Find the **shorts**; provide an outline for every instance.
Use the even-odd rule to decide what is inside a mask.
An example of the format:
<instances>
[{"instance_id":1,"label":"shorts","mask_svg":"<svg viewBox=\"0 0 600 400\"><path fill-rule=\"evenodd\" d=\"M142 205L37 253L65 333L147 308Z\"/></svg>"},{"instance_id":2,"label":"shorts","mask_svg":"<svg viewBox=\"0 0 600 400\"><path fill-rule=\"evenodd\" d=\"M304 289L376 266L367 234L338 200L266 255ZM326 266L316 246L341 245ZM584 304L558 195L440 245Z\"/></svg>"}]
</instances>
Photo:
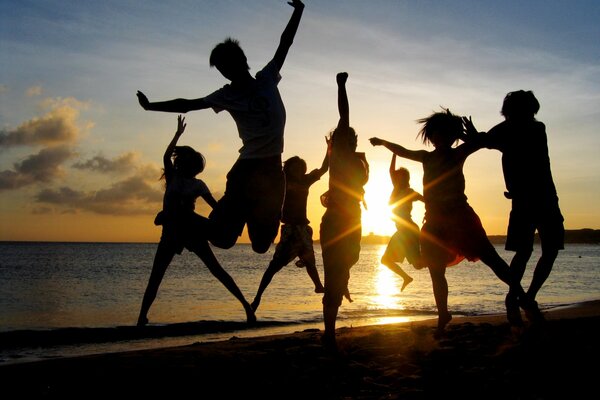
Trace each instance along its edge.
<instances>
[{"instance_id":1,"label":"shorts","mask_svg":"<svg viewBox=\"0 0 600 400\"><path fill-rule=\"evenodd\" d=\"M510 213L505 249L511 251L532 251L535 237L536 229L538 233L541 243L542 251L547 250L551 251L564 249L564 219L557 204L551 206L539 207L531 205L523 205L513 200L512 209Z\"/></svg>"},{"instance_id":2,"label":"shorts","mask_svg":"<svg viewBox=\"0 0 600 400\"><path fill-rule=\"evenodd\" d=\"M166 217L164 213L160 211L155 220L155 225L162 225L162 230L160 242L166 246L176 254L181 254L184 248L193 252L199 245L207 243L206 231L208 224L208 219L195 213L190 214L177 220L173 221Z\"/></svg>"},{"instance_id":3,"label":"shorts","mask_svg":"<svg viewBox=\"0 0 600 400\"><path fill-rule=\"evenodd\" d=\"M347 291L351 267L359 260L362 230L359 210L358 215L349 215L329 207L323 216L320 228L320 237L323 261L325 293L323 297L323 304L339 307L342 303L343 295Z\"/></svg>"},{"instance_id":4,"label":"shorts","mask_svg":"<svg viewBox=\"0 0 600 400\"><path fill-rule=\"evenodd\" d=\"M468 204L439 212L426 212L425 222L421 230L420 240L423 259L428 266L450 266L455 265L465 259L476 262L482 254L495 250L488 238L479 218L472 208Z\"/></svg>"},{"instance_id":5,"label":"shorts","mask_svg":"<svg viewBox=\"0 0 600 400\"><path fill-rule=\"evenodd\" d=\"M293 260L298 257L303 265L315 266L316 264L312 238L313 232L312 228L308 225L300 225L284 224L281 228L281 233L280 240L275 249L273 257L273 261L280 265L284 266Z\"/></svg>"},{"instance_id":6,"label":"shorts","mask_svg":"<svg viewBox=\"0 0 600 400\"><path fill-rule=\"evenodd\" d=\"M246 224L253 250L259 253L265 253L276 238L279 228L281 217L281 213L285 192L285 181L280 156L261 159L239 159L228 173L225 192L209 216L211 223L211 230L209 234L209 240L214 246L227 249L232 247L237 241Z\"/></svg>"},{"instance_id":7,"label":"shorts","mask_svg":"<svg viewBox=\"0 0 600 400\"><path fill-rule=\"evenodd\" d=\"M412 221L406 221L405 223L410 225L400 227L392 236L382 257L382 260L400 263L402 263L405 259L414 266L420 258L420 250L419 233L420 233L418 225Z\"/></svg>"}]
</instances>

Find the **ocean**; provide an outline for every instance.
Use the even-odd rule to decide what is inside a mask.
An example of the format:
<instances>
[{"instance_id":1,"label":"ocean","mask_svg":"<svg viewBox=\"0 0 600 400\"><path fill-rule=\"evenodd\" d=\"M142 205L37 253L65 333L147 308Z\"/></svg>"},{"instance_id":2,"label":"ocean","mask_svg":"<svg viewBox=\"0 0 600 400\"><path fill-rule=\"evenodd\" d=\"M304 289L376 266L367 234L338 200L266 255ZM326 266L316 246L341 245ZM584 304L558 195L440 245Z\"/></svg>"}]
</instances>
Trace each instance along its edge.
<instances>
[{"instance_id":1,"label":"ocean","mask_svg":"<svg viewBox=\"0 0 600 400\"><path fill-rule=\"evenodd\" d=\"M157 297L149 313L150 326L142 328L135 327L141 301L151 269L156 244L138 243L86 243L0 242L0 365L60 357L181 345L240 337L250 337L322 328L321 294L317 294L305 270L291 263L277 274L265 292L257 313L258 323L250 328L245 322L245 314L240 304L210 273L195 255L186 251L175 258L166 273ZM402 266L415 280L401 293L402 279L379 263L386 245L363 244L359 261L352 269L349 287L354 301L350 303L345 300L340 309L337 327L344 327L412 321L437 317L427 269L417 270L406 264ZM600 298L600 246L587 244L567 244L565 250L560 252L552 273L537 298L542 309ZM504 313L504 298L507 288L484 263L465 261L447 270L450 311L455 315L478 315ZM262 275L272 257L274 246L265 254L255 254L249 245L239 244L228 250L213 248L217 258L236 281L248 301L252 301ZM523 281L524 288L528 285L540 248L536 247ZM315 244L317 266L323 280L320 246ZM496 245L501 256L508 262L513 254Z\"/></svg>"}]
</instances>

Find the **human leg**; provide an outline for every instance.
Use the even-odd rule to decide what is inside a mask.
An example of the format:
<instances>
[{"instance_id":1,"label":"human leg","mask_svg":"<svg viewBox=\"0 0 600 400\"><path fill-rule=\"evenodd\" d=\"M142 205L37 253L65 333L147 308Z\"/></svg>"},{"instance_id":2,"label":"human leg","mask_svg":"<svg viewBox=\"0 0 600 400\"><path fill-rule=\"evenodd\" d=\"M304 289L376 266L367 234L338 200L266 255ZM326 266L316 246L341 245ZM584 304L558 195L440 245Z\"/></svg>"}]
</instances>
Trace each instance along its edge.
<instances>
[{"instance_id":1,"label":"human leg","mask_svg":"<svg viewBox=\"0 0 600 400\"><path fill-rule=\"evenodd\" d=\"M274 258L269 264L268 268L264 273L262 277L256 294L251 304L252 310L256 311L261 301L262 295L272 280L275 274L281 270L285 264L281 264L278 260Z\"/></svg>"},{"instance_id":2,"label":"human leg","mask_svg":"<svg viewBox=\"0 0 600 400\"><path fill-rule=\"evenodd\" d=\"M528 296L532 299L536 298L538 292L541 288L549 276L552 270L554 262L558 255L558 249L552 249L550 250L543 250L542 254L535 267L531 283L529 287L527 292Z\"/></svg>"},{"instance_id":3,"label":"human leg","mask_svg":"<svg viewBox=\"0 0 600 400\"><path fill-rule=\"evenodd\" d=\"M538 229L539 235L541 242L541 256L536 265L530 285L527 291L528 296L535 301L537 294L549 276L553 268L554 263L558 255L559 250L564 249L564 227L563 223L564 219L557 205L544 215L543 223L539 224Z\"/></svg>"},{"instance_id":4,"label":"human leg","mask_svg":"<svg viewBox=\"0 0 600 400\"><path fill-rule=\"evenodd\" d=\"M152 304L155 299L160 285L167 269L175 254L175 253L170 246L161 241L159 244L154 258L152 270L150 276L143 298L138 318L137 325L142 326L146 325L148 322L147 314Z\"/></svg>"},{"instance_id":5,"label":"human leg","mask_svg":"<svg viewBox=\"0 0 600 400\"><path fill-rule=\"evenodd\" d=\"M274 241L279 230L281 215L281 211L285 194L285 179L282 168L280 156L262 160L254 160L253 168L247 182L245 195L248 200L248 204L246 206L248 210L248 217L247 222L248 234L254 251L260 254L266 253Z\"/></svg>"},{"instance_id":6,"label":"human leg","mask_svg":"<svg viewBox=\"0 0 600 400\"><path fill-rule=\"evenodd\" d=\"M245 186L247 181L246 177L247 169L243 162L238 160L227 174L226 188L222 197L218 200L216 205L209 215L210 226L207 236L210 241L214 246L225 249L233 247L242 233L247 217L247 201L245 197L246 190Z\"/></svg>"},{"instance_id":7,"label":"human leg","mask_svg":"<svg viewBox=\"0 0 600 400\"><path fill-rule=\"evenodd\" d=\"M191 250L202 260L209 270L230 292L232 294L239 300L246 312L247 322L252 324L256 322L254 311L235 282L233 278L225 271L216 258L212 250L206 241L195 244Z\"/></svg>"},{"instance_id":8,"label":"human leg","mask_svg":"<svg viewBox=\"0 0 600 400\"><path fill-rule=\"evenodd\" d=\"M507 315L507 318L512 325L517 326L521 326L523 323L521 316L521 312L519 304L519 294L514 291L512 287L510 287L505 299L505 303ZM510 264L509 270L513 280L516 282L521 282L523 276L526 268L527 263L532 253L530 250L521 250L516 252Z\"/></svg>"},{"instance_id":9,"label":"human leg","mask_svg":"<svg viewBox=\"0 0 600 400\"><path fill-rule=\"evenodd\" d=\"M448 309L448 284L445 275L446 268L442 265L433 265L428 267L432 284L434 299L438 312L438 323L437 327L438 333L443 332L447 324L451 321L452 317Z\"/></svg>"},{"instance_id":10,"label":"human leg","mask_svg":"<svg viewBox=\"0 0 600 400\"><path fill-rule=\"evenodd\" d=\"M396 262L402 262L405 258L405 253L400 232L396 232L391 238L385 251L381 259L381 263L400 276L403 280L403 284L400 291L403 291L407 285L413 281L413 278L402 269Z\"/></svg>"},{"instance_id":11,"label":"human leg","mask_svg":"<svg viewBox=\"0 0 600 400\"><path fill-rule=\"evenodd\" d=\"M312 238L313 229L307 225L303 226L298 226L297 231L298 236L297 238L299 251L298 252L299 261L295 264L304 266L315 288L315 293L324 293L324 287L322 283L316 266L316 262Z\"/></svg>"}]
</instances>

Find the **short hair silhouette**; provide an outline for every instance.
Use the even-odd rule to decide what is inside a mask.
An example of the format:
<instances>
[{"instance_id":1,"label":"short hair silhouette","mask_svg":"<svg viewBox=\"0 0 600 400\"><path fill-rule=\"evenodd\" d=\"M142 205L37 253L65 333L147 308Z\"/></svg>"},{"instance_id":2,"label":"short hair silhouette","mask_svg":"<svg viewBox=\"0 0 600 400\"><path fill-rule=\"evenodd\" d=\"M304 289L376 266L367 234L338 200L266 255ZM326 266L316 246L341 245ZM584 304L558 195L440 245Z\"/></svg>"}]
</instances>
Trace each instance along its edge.
<instances>
[{"instance_id":1,"label":"short hair silhouette","mask_svg":"<svg viewBox=\"0 0 600 400\"><path fill-rule=\"evenodd\" d=\"M517 91L510 92L505 96L501 112L502 115L507 118L533 118L540 108L540 105L532 91L519 90Z\"/></svg>"},{"instance_id":2,"label":"short hair silhouette","mask_svg":"<svg viewBox=\"0 0 600 400\"><path fill-rule=\"evenodd\" d=\"M417 122L424 125L418 134L424 144L431 144L434 133L437 132L446 136L452 137L457 141L463 130L463 123L461 117L451 113L449 109L443 109L444 111L434 113L427 117L417 120Z\"/></svg>"},{"instance_id":3,"label":"short hair silhouette","mask_svg":"<svg viewBox=\"0 0 600 400\"><path fill-rule=\"evenodd\" d=\"M224 65L230 65L234 64L245 65L246 69L250 69L247 62L247 58L244 52L240 46L238 40L229 37L222 42L216 45L211 52L209 62L211 67L218 67Z\"/></svg>"}]
</instances>

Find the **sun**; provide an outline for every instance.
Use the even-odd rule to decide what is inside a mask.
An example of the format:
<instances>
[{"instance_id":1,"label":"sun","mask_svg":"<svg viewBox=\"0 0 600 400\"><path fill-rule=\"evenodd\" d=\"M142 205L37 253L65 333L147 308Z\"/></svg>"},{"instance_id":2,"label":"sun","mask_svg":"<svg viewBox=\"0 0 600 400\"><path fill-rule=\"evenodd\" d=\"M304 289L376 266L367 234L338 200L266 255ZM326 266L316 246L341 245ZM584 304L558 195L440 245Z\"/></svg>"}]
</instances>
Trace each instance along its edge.
<instances>
[{"instance_id":1,"label":"sun","mask_svg":"<svg viewBox=\"0 0 600 400\"><path fill-rule=\"evenodd\" d=\"M395 226L392 217L392 209L388 202L392 189L392 185L388 174L371 174L369 180L365 186L365 198L367 209L363 209L362 216L362 230L365 235L372 233L377 235L390 236L395 232Z\"/></svg>"},{"instance_id":2,"label":"sun","mask_svg":"<svg viewBox=\"0 0 600 400\"><path fill-rule=\"evenodd\" d=\"M369 180L365 186L365 199L367 206L367 210L363 209L362 216L362 227L363 235L368 235L372 233L376 235L386 236L390 236L394 234L396 229L393 219L392 207L389 204L389 198L393 188L389 175L388 166L376 170L372 167ZM420 226L423 219L424 211L424 207L423 203L418 201L413 203L412 216L413 221ZM411 170L411 184L412 188L422 194L419 185L413 186L415 179Z\"/></svg>"}]
</instances>

